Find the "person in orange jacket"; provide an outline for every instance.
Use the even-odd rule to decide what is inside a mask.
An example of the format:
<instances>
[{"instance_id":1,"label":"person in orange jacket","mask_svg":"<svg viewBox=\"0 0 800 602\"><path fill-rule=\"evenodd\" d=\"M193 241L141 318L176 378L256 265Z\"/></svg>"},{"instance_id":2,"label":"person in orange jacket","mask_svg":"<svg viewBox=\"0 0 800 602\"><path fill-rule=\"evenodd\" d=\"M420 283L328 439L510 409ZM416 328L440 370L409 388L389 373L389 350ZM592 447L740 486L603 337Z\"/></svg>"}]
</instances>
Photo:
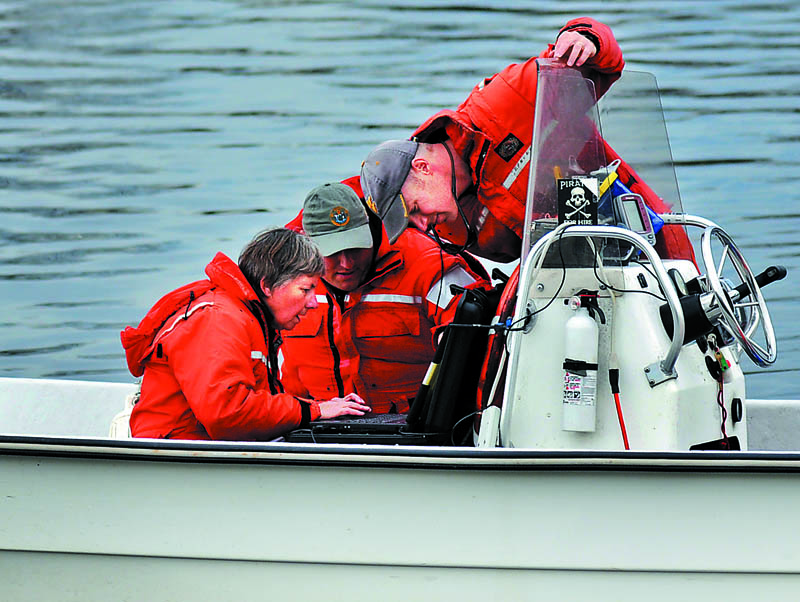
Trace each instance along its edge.
<instances>
[{"instance_id":1,"label":"person in orange jacket","mask_svg":"<svg viewBox=\"0 0 800 602\"><path fill-rule=\"evenodd\" d=\"M443 110L432 116L413 133L411 139L384 142L371 151L362 165L360 181L368 204L382 219L390 239L394 240L409 224L424 231L429 229L482 257L503 262L519 259L528 186L534 108L536 102L537 70L536 57L521 64L513 64L478 84L457 110ZM549 46L539 57L561 59L569 66L584 66L595 85L599 98L620 75L624 66L622 52L609 27L591 18L582 17L570 21L561 29L555 43ZM623 161L617 172L621 182L642 195L649 206L657 212L668 211L668 207ZM670 257L694 258L684 232L665 228L660 236L665 254ZM618 158L608 146L609 161Z\"/></svg>"},{"instance_id":2,"label":"person in orange jacket","mask_svg":"<svg viewBox=\"0 0 800 602\"><path fill-rule=\"evenodd\" d=\"M463 257L443 252L436 243L419 231L409 229L391 246L385 238L380 220L366 209L354 189L342 183L332 183L314 188L306 198L302 213L302 228L320 247L324 256L325 272L317 291L318 307L310 309L302 324L285 336L281 374L286 390L295 394L323 398L357 392L375 413L407 412L434 355L434 340L436 329L452 321L458 298L450 288L451 284L466 287L489 285L483 276L471 269Z\"/></svg>"},{"instance_id":3,"label":"person in orange jacket","mask_svg":"<svg viewBox=\"0 0 800 602\"><path fill-rule=\"evenodd\" d=\"M357 394L350 394L315 402L285 392L279 379L277 350L281 342L280 334L296 327L307 312L316 308L315 290L324 266L318 249L307 237L284 228L262 231L243 249L237 264L220 252L205 269L209 279L194 282L163 296L136 328L128 327L120 334L131 374L142 377L140 398L133 409L129 423L134 437L189 439L269 440L321 418L329 418L345 414L362 415L370 409Z\"/></svg>"}]
</instances>

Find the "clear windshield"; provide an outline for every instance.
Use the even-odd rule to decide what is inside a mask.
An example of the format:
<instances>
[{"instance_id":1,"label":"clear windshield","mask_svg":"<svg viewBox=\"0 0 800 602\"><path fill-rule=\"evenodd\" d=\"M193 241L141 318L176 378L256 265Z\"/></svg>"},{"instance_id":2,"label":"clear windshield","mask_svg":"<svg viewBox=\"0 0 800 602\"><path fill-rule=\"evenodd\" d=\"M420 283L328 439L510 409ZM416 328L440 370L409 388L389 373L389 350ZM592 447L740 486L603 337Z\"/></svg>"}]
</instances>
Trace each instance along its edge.
<instances>
[{"instance_id":1,"label":"clear windshield","mask_svg":"<svg viewBox=\"0 0 800 602\"><path fill-rule=\"evenodd\" d=\"M665 202L672 212L682 213L683 210L659 92L655 77L650 73L626 70L622 78L612 85L598 103L598 107L603 137L635 170Z\"/></svg>"},{"instance_id":2,"label":"clear windshield","mask_svg":"<svg viewBox=\"0 0 800 602\"><path fill-rule=\"evenodd\" d=\"M561 220L587 217L579 210L582 201L593 196L596 204L596 223L613 223L611 204L603 201L610 196L616 167L612 160L614 153L623 159L662 199L670 211L681 212L682 208L658 90L655 79L651 74L626 70L598 102L593 82L585 78L580 71L553 60L540 59L530 173L523 245L523 257L543 233L552 229L559 220L559 205L561 209Z\"/></svg>"}]
</instances>

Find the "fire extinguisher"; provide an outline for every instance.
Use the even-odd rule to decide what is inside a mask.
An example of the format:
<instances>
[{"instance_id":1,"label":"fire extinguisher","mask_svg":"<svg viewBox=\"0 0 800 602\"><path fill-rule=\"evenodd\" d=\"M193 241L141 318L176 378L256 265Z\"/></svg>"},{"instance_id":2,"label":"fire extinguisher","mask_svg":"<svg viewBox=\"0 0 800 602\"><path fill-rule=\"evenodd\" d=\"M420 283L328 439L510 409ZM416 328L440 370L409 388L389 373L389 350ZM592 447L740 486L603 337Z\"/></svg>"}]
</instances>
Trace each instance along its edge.
<instances>
[{"instance_id":1,"label":"fire extinguisher","mask_svg":"<svg viewBox=\"0 0 800 602\"><path fill-rule=\"evenodd\" d=\"M599 327L594 317L596 312L600 318L601 323L605 323L605 318L597 303L597 293L583 290L569 300L569 307L575 312L565 323L565 357L563 365L564 370L562 427L564 431L594 432L596 428L596 404L599 336Z\"/></svg>"}]
</instances>

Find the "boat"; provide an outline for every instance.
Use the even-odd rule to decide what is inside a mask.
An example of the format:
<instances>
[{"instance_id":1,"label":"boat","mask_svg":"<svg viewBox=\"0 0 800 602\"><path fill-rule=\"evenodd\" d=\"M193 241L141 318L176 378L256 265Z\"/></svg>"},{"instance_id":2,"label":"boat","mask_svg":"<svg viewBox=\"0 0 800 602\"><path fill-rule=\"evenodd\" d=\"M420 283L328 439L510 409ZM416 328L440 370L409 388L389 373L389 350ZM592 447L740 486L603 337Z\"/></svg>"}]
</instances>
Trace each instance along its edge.
<instances>
[{"instance_id":1,"label":"boat","mask_svg":"<svg viewBox=\"0 0 800 602\"><path fill-rule=\"evenodd\" d=\"M5 599L266 599L299 600L519 599L666 600L704 598L794 600L800 581L800 555L794 532L800 496L800 401L747 399L743 362L768 367L777 357L775 334L761 288L787 275L781 266L769 266L756 276L732 238L712 220L682 212L655 80L649 73L627 71L598 102L592 82L578 70L540 60L523 253L514 275L497 274L497 294L463 294L456 327L449 328L408 416L393 423L325 421L269 443L132 439L126 425L137 384L0 378L0 581ZM618 165L608 160L604 142L618 151L671 207L655 214L634 191L614 187ZM659 227L693 243L694 257L662 257Z\"/></svg>"}]
</instances>

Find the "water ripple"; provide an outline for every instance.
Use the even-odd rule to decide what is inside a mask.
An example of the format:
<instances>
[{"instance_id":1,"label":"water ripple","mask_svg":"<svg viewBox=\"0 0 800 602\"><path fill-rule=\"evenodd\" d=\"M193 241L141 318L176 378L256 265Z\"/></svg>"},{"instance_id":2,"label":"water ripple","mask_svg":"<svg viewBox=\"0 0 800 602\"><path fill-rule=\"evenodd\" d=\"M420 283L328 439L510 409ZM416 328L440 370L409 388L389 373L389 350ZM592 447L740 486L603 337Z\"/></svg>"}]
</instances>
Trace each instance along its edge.
<instances>
[{"instance_id":1,"label":"water ripple","mask_svg":"<svg viewBox=\"0 0 800 602\"><path fill-rule=\"evenodd\" d=\"M0 229L0 246L11 244L18 244L41 243L84 241L97 240L110 240L135 238L140 235L128 232L13 232Z\"/></svg>"},{"instance_id":2,"label":"water ripple","mask_svg":"<svg viewBox=\"0 0 800 602\"><path fill-rule=\"evenodd\" d=\"M103 207L81 208L34 206L29 207L17 206L0 207L0 213L15 214L25 214L48 218L67 218L104 215L138 215L155 212L155 208L121 207Z\"/></svg>"},{"instance_id":3,"label":"water ripple","mask_svg":"<svg viewBox=\"0 0 800 602\"><path fill-rule=\"evenodd\" d=\"M0 357L11 357L35 355L50 354L75 349L84 345L80 343L66 343L64 344L46 347L37 347L13 349L0 349Z\"/></svg>"},{"instance_id":4,"label":"water ripple","mask_svg":"<svg viewBox=\"0 0 800 602\"><path fill-rule=\"evenodd\" d=\"M293 219L307 191L318 183L353 176L370 147L384 139L406 136L437 109L456 107L478 80L545 48L563 22L581 12L609 22L623 47L629 68L655 72L659 79L682 193L691 200L692 211L738 230L749 260L786 262L791 274L800 273L800 251L793 232L800 175L800 33L800 1L738 0L651 2L624 0L571 4L442 0L382 0L275 2L248 0L208 0L112 2L105 0L19 0L0 5L0 120L0 266L0 300L4 346L25 352L1 370L29 376L126 379L116 323L141 315L167 290L201 276L204 263L219 249L233 257L256 230ZM800 357L800 323L784 318L778 331L781 359L748 392L790 395ZM768 289L777 314L794 315L791 278ZM69 330L58 348L51 337L58 324ZM92 334L79 350L70 337L83 330Z\"/></svg>"},{"instance_id":5,"label":"water ripple","mask_svg":"<svg viewBox=\"0 0 800 602\"><path fill-rule=\"evenodd\" d=\"M157 243L145 243L120 247L102 247L73 249L49 252L27 254L7 259L0 259L0 265L37 265L70 264L84 261L96 255L113 254L120 254L130 256L134 256L147 253L162 253L176 246L175 243L166 241Z\"/></svg>"},{"instance_id":6,"label":"water ripple","mask_svg":"<svg viewBox=\"0 0 800 602\"><path fill-rule=\"evenodd\" d=\"M159 268L120 268L116 269L87 271L66 271L34 273L0 274L0 281L13 281L17 282L28 281L43 281L73 279L86 279L90 280L100 278L108 278L117 277L121 275L142 275L159 271Z\"/></svg>"}]
</instances>

